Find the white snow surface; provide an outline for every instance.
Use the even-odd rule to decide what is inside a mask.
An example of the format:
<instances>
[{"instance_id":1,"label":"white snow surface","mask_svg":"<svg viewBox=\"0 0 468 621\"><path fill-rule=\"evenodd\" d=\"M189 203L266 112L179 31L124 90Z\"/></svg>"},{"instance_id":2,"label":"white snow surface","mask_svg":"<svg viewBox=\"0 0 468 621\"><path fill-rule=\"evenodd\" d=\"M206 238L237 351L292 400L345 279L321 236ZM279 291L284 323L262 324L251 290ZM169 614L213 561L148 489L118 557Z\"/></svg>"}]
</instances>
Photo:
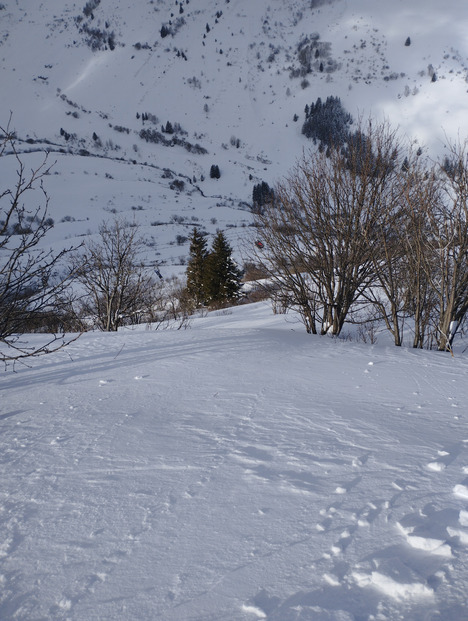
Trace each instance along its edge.
<instances>
[{"instance_id":1,"label":"white snow surface","mask_svg":"<svg viewBox=\"0 0 468 621\"><path fill-rule=\"evenodd\" d=\"M324 621L463 620L467 619L468 539L468 355L451 355L308 336L290 315L273 315L267 302L196 317L189 330L124 329L117 333L86 333L67 348L0 375L0 460L0 620L67 619L71 621L159 620L170 621Z\"/></svg>"},{"instance_id":2,"label":"white snow surface","mask_svg":"<svg viewBox=\"0 0 468 621\"><path fill-rule=\"evenodd\" d=\"M0 620L150 621L466 621L468 606L468 360L461 337L455 356L386 346L382 339L374 346L310 336L289 316L272 315L269 304L256 304L197 318L187 331L123 330L116 334L88 333L64 350L0 374ZM77 24L86 2L2 0L0 7L0 126L11 122L26 171L39 165L47 149L52 170L44 180L55 225L44 242L55 249L75 245L97 232L100 222L118 217L139 224L145 239L145 262L160 267L164 277L185 272L189 233L195 224L212 235L219 227L226 232L240 263L251 220L249 205L254 183L278 181L311 144L301 133L305 105L334 94L355 117L385 119L436 157L444 155L447 139L465 138L468 79L468 3L457 0L336 1L311 4L311 0L207 0L98 3L88 27L115 32L116 50L90 50ZM329 47L336 69L293 78L299 42L315 34ZM187 140L208 150L205 154L145 142L138 136L141 128L158 129L168 121L181 123ZM0 194L16 180L17 161L10 154L0 159ZM160 38L161 25L177 18L183 4L185 24L172 37ZM26 207L36 208L41 196L36 191L24 197ZM144 111L158 116L157 125L135 118ZM208 178L211 163L221 166L220 180Z\"/></svg>"}]
</instances>

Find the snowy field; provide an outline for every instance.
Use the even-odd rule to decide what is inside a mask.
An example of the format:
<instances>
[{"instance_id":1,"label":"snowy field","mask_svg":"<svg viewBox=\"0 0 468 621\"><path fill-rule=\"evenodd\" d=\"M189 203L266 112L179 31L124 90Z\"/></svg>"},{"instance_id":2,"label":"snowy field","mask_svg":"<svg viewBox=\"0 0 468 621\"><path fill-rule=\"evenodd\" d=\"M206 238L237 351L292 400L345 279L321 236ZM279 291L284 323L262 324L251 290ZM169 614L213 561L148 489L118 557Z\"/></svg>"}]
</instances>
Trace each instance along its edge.
<instances>
[{"instance_id":1,"label":"snowy field","mask_svg":"<svg viewBox=\"0 0 468 621\"><path fill-rule=\"evenodd\" d=\"M468 357L460 340L454 355L385 346L385 337L375 346L306 335L290 316L272 315L269 304L261 303L197 318L189 330L157 332L140 328L112 334L87 333L67 349L0 375L1 480L0 498L0 620L69 619L75 621L157 620L170 621L322 621L467 620L468 611Z\"/></svg>"}]
</instances>

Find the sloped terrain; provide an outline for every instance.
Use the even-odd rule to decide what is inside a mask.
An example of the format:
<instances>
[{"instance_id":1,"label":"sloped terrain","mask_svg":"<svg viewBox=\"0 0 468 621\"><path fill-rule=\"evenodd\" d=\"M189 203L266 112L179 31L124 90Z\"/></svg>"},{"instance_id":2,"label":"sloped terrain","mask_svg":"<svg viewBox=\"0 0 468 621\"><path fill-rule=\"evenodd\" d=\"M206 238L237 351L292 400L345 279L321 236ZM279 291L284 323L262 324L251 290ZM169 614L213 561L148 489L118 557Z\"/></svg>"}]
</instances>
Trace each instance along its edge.
<instances>
[{"instance_id":1,"label":"sloped terrain","mask_svg":"<svg viewBox=\"0 0 468 621\"><path fill-rule=\"evenodd\" d=\"M139 328L112 333L87 333L65 350L35 361L2 378L0 406L2 482L0 493L0 619L219 621L267 619L271 621L432 620L466 620L468 517L467 355L452 356L385 346L385 342L373 347L305 335L292 316L272 315L268 303L239 307L193 320L192 330L158 332Z\"/></svg>"},{"instance_id":2,"label":"sloped terrain","mask_svg":"<svg viewBox=\"0 0 468 621\"><path fill-rule=\"evenodd\" d=\"M273 315L268 303L239 307L191 319L191 330L158 331L140 326L113 333L86 333L69 347L2 375L0 383L0 464L0 619L26 619L207 621L211 620L328 621L465 620L467 605L468 486L467 361L462 335L455 356L386 346L385 335L373 346L307 335L292 315ZM376 3L369 0L229 0L73 1L22 2L6 0L0 3L1 126L15 130L17 148L27 170L41 165L46 151L51 170L44 180L55 225L44 242L58 250L94 235L103 219L123 218L140 225L145 239L145 262L160 267L164 277L185 272L188 236L194 224L211 235L219 227L227 233L239 261L250 230L252 188L262 180L272 185L312 143L301 134L305 106L333 94L353 117L385 118L436 156L443 156L447 138L464 138L468 63L468 6L458 0ZM16 181L17 160L9 153L0 159L0 193ZM41 193L31 193L28 206L36 207ZM213 164L220 168L220 179L209 177Z\"/></svg>"}]
</instances>

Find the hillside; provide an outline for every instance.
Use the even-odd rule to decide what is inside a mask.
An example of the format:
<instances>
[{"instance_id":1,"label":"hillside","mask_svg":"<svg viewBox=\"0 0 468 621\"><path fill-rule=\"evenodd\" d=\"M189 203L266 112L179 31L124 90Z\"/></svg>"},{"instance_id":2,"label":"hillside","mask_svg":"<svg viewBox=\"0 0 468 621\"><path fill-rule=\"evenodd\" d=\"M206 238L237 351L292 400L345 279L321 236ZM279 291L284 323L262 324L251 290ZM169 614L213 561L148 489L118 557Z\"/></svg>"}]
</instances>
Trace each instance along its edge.
<instances>
[{"instance_id":1,"label":"hillside","mask_svg":"<svg viewBox=\"0 0 468 621\"><path fill-rule=\"evenodd\" d=\"M26 155L27 151L50 150L49 162L56 161L46 187L51 197L50 212L56 223L52 243L59 246L95 232L100 221L118 216L141 223L147 236L148 262L163 264L166 274L182 271L188 248L182 239L195 223L211 234L218 228L226 229L238 255L250 220L249 206L253 185L263 179L272 185L311 144L301 133L305 105L330 95L338 96L353 117L385 118L435 155L443 154L446 137L464 136L467 97L468 53L466 30L468 7L456 0L443 3L418 0L377 3L366 0L297 0L293 2L232 0L179 1L153 0L138 3L138 8L124 0L77 2L52 0L46 3L20 3L9 0L0 4L0 44L2 99L0 125L6 126L10 114L27 166L35 164L38 155ZM14 174L14 163L3 157L0 166L2 184ZM221 179L211 179L209 173L212 163L220 166Z\"/></svg>"},{"instance_id":2,"label":"hillside","mask_svg":"<svg viewBox=\"0 0 468 621\"><path fill-rule=\"evenodd\" d=\"M468 349L461 329L453 354L395 346L383 326L346 324L339 337L308 335L294 311L274 315L269 301L209 312L205 309L178 322L129 326L112 333L88 331L65 348L3 369L0 379L0 621L139 621L465 621L467 616L468 540ZM333 95L353 117L386 120L435 158L444 156L447 142L467 136L468 58L468 4L455 0L398 0L388 3L365 0L154 0L49 0L45 2L0 1L0 126L15 132L19 161L11 151L0 157L0 198L7 201L21 161L28 172L46 160L52 169L43 179L54 224L43 243L57 252L95 236L102 221L115 218L139 225L144 239L143 264L158 267L166 280L185 273L190 233L195 225L211 238L218 228L224 230L240 265L253 238L251 202L254 184L274 184L313 143L302 134L306 106ZM38 187L23 197L31 211L47 202ZM45 344L45 334L22 336L23 347ZM220 178L210 176L212 165L220 168Z\"/></svg>"}]
</instances>

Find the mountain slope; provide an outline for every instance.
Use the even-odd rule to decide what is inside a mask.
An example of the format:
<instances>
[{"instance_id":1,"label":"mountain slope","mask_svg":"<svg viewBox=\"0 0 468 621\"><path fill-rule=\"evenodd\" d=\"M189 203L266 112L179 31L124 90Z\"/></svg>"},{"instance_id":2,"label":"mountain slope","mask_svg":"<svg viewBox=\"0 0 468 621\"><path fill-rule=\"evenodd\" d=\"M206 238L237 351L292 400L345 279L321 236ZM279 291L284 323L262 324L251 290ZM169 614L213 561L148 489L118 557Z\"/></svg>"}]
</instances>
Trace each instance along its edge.
<instances>
[{"instance_id":1,"label":"mountain slope","mask_svg":"<svg viewBox=\"0 0 468 621\"><path fill-rule=\"evenodd\" d=\"M55 232L58 241L96 231L97 224L113 210L142 224L152 237L151 222L166 222L173 216L186 217L185 229L197 218L209 232L247 222L253 184L263 179L272 184L288 170L303 150L312 145L301 133L305 105L329 95L339 96L353 117L387 118L407 136L429 146L432 154L442 154L446 137L464 137L468 66L468 7L455 0L446 3L398 0L392 3L304 0L294 2L233 0L221 3L214 0L170 2L166 0L140 2L137 8L127 1L51 2L23 6L10 0L0 10L0 43L3 125L8 122L8 110L13 111L12 126L16 129L22 150L45 148L72 156L55 155L57 179L50 186L52 216L57 220L76 213L89 218L83 227L69 225ZM165 226L156 231L163 247L160 260L175 264L188 248L170 249L173 228ZM130 188L116 189L110 181L129 176L134 180ZM210 180L209 171L214 162L221 167L221 180ZM75 162L86 154L105 158L105 162ZM89 179L82 174L97 176L91 185L100 190L88 194ZM160 132L169 122L176 128L175 134ZM231 240L236 243L243 231L231 231ZM65 195L67 207L55 197ZM185 182L174 189L173 179Z\"/></svg>"}]
</instances>

